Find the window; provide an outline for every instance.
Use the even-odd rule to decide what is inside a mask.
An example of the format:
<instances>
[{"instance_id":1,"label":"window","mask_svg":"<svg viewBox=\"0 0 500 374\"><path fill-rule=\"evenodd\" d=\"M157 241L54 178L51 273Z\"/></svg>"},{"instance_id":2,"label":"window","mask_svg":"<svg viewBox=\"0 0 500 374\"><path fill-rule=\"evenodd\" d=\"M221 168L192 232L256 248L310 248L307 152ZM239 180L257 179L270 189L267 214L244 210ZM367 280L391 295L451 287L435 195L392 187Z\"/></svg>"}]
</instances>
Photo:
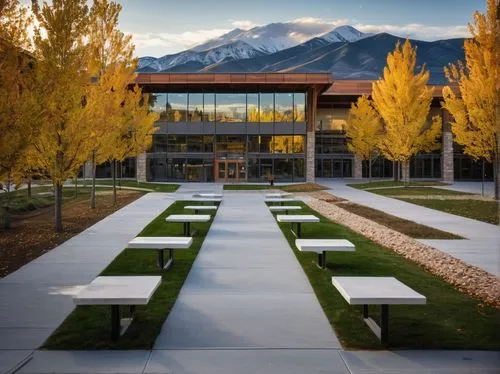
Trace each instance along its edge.
<instances>
[{"instance_id":1,"label":"window","mask_svg":"<svg viewBox=\"0 0 500 374\"><path fill-rule=\"evenodd\" d=\"M259 94L255 93L250 93L248 94L247 95L247 121L250 122L259 122Z\"/></svg>"},{"instance_id":2,"label":"window","mask_svg":"<svg viewBox=\"0 0 500 374\"><path fill-rule=\"evenodd\" d=\"M204 99L203 120L205 122L215 122L215 93L204 93L203 95Z\"/></svg>"},{"instance_id":3,"label":"window","mask_svg":"<svg viewBox=\"0 0 500 374\"><path fill-rule=\"evenodd\" d=\"M153 143L152 152L167 152L167 135L158 134L154 134L153 137Z\"/></svg>"},{"instance_id":4,"label":"window","mask_svg":"<svg viewBox=\"0 0 500 374\"><path fill-rule=\"evenodd\" d=\"M305 122L306 120L306 94L304 93L294 93L294 121L297 122Z\"/></svg>"},{"instance_id":5,"label":"window","mask_svg":"<svg viewBox=\"0 0 500 374\"><path fill-rule=\"evenodd\" d=\"M160 118L158 119L161 121L165 121L167 118L167 114L166 110L167 106L167 94L161 93L153 93L155 94L150 94L149 102L151 110L159 114Z\"/></svg>"},{"instance_id":6,"label":"window","mask_svg":"<svg viewBox=\"0 0 500 374\"><path fill-rule=\"evenodd\" d=\"M261 153L272 153L272 136L259 136L260 150Z\"/></svg>"},{"instance_id":7,"label":"window","mask_svg":"<svg viewBox=\"0 0 500 374\"><path fill-rule=\"evenodd\" d=\"M288 154L293 152L293 136L273 136L273 153L284 153Z\"/></svg>"},{"instance_id":8,"label":"window","mask_svg":"<svg viewBox=\"0 0 500 374\"><path fill-rule=\"evenodd\" d=\"M188 136L187 139L187 152L203 152L203 136Z\"/></svg>"},{"instance_id":9,"label":"window","mask_svg":"<svg viewBox=\"0 0 500 374\"><path fill-rule=\"evenodd\" d=\"M304 153L305 151L305 137L301 135L295 135L297 136L293 136L293 153Z\"/></svg>"},{"instance_id":10,"label":"window","mask_svg":"<svg viewBox=\"0 0 500 374\"><path fill-rule=\"evenodd\" d=\"M200 122L202 121L203 113L203 94L199 93L191 93L193 94L189 94L189 102L188 113L189 121L192 122Z\"/></svg>"},{"instance_id":11,"label":"window","mask_svg":"<svg viewBox=\"0 0 500 374\"><path fill-rule=\"evenodd\" d=\"M184 93L177 94L169 93L167 97L167 120L170 122L185 122L187 119L187 105L188 95Z\"/></svg>"},{"instance_id":12,"label":"window","mask_svg":"<svg viewBox=\"0 0 500 374\"><path fill-rule=\"evenodd\" d=\"M271 93L261 93L260 96L260 122L273 122L274 120L274 101L273 96L275 96Z\"/></svg>"},{"instance_id":13,"label":"window","mask_svg":"<svg viewBox=\"0 0 500 374\"><path fill-rule=\"evenodd\" d=\"M273 160L271 159L260 159L260 180L269 180L270 178L273 174Z\"/></svg>"},{"instance_id":14,"label":"window","mask_svg":"<svg viewBox=\"0 0 500 374\"><path fill-rule=\"evenodd\" d=\"M168 137L167 152L186 152L187 145L186 144L186 136L182 135L169 135Z\"/></svg>"},{"instance_id":15,"label":"window","mask_svg":"<svg viewBox=\"0 0 500 374\"><path fill-rule=\"evenodd\" d=\"M305 166L304 168L305 163L303 158L298 158L293 160L294 162L294 180L300 180L305 178L305 171L304 173Z\"/></svg>"},{"instance_id":16,"label":"window","mask_svg":"<svg viewBox=\"0 0 500 374\"><path fill-rule=\"evenodd\" d=\"M250 135L252 136L248 136L247 143L247 151L256 153L259 152L259 136L257 135Z\"/></svg>"},{"instance_id":17,"label":"window","mask_svg":"<svg viewBox=\"0 0 500 374\"><path fill-rule=\"evenodd\" d=\"M275 93L275 122L293 122L293 93Z\"/></svg>"},{"instance_id":18,"label":"window","mask_svg":"<svg viewBox=\"0 0 500 374\"><path fill-rule=\"evenodd\" d=\"M216 94L216 118L218 122L246 122L246 94Z\"/></svg>"},{"instance_id":19,"label":"window","mask_svg":"<svg viewBox=\"0 0 500 374\"><path fill-rule=\"evenodd\" d=\"M203 139L203 145L204 147L203 152L213 152L214 150L214 137L212 136L204 136Z\"/></svg>"},{"instance_id":20,"label":"window","mask_svg":"<svg viewBox=\"0 0 500 374\"><path fill-rule=\"evenodd\" d=\"M276 180L292 181L293 177L293 163L291 158L287 158L289 159L275 159L274 162L274 176Z\"/></svg>"}]
</instances>

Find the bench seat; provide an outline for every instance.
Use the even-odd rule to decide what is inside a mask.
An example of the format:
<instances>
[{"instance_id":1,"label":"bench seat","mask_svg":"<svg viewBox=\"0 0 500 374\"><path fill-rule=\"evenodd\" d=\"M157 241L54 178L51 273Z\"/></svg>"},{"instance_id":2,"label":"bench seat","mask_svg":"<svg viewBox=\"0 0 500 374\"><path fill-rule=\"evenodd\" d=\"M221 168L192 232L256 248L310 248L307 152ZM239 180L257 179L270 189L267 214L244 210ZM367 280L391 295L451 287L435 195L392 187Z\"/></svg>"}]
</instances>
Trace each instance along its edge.
<instances>
[{"instance_id":1,"label":"bench seat","mask_svg":"<svg viewBox=\"0 0 500 374\"><path fill-rule=\"evenodd\" d=\"M270 206L269 208L271 212L285 212L285 214L288 214L288 211L297 210L301 210L302 208L301 206L297 206L291 205L287 206L285 205L283 206Z\"/></svg>"},{"instance_id":2,"label":"bench seat","mask_svg":"<svg viewBox=\"0 0 500 374\"><path fill-rule=\"evenodd\" d=\"M194 210L196 215L200 211L215 211L217 210L217 206L211 205L212 206L204 205L189 205L184 207L185 210Z\"/></svg>"},{"instance_id":3,"label":"bench seat","mask_svg":"<svg viewBox=\"0 0 500 374\"><path fill-rule=\"evenodd\" d=\"M347 240L343 239L297 239L295 242L297 249L302 252L314 252L318 254L318 265L323 268L326 268L326 252L345 251L355 251L355 248L354 244Z\"/></svg>"},{"instance_id":4,"label":"bench seat","mask_svg":"<svg viewBox=\"0 0 500 374\"><path fill-rule=\"evenodd\" d=\"M127 248L144 249L149 249L158 250L158 266L162 269L166 270L174 263L173 249L186 249L190 248L193 242L193 237L183 236L185 237L136 237L128 243ZM169 258L166 264L164 262L164 251L168 249L169 251Z\"/></svg>"},{"instance_id":5,"label":"bench seat","mask_svg":"<svg viewBox=\"0 0 500 374\"><path fill-rule=\"evenodd\" d=\"M161 282L161 276L101 276L96 278L73 298L75 305L111 305L111 336L113 340L117 340L122 335L123 335L135 317L135 305L147 305ZM130 317L121 319L120 317L120 306L130 306Z\"/></svg>"},{"instance_id":6,"label":"bench seat","mask_svg":"<svg viewBox=\"0 0 500 374\"><path fill-rule=\"evenodd\" d=\"M177 223L184 223L184 228L183 232L184 236L193 236L190 230L190 223L202 223L210 221L211 217L210 215L194 214L184 214L186 215L177 214L175 215L171 215L165 218L166 222Z\"/></svg>"},{"instance_id":7,"label":"bench seat","mask_svg":"<svg viewBox=\"0 0 500 374\"><path fill-rule=\"evenodd\" d=\"M290 223L292 232L297 238L301 238L301 223L316 223L321 222L319 218L313 215L277 215L277 221L284 223ZM297 224L297 229L295 232L292 225Z\"/></svg>"},{"instance_id":8,"label":"bench seat","mask_svg":"<svg viewBox=\"0 0 500 374\"><path fill-rule=\"evenodd\" d=\"M369 327L379 338L384 345L388 340L388 309L389 305L421 305L426 304L426 297L420 294L393 277L382 277L340 276L338 277L332 277L332 283L342 296L351 305L363 305L363 317L365 322ZM380 326L368 315L368 306L376 304L380 306Z\"/></svg>"}]
</instances>

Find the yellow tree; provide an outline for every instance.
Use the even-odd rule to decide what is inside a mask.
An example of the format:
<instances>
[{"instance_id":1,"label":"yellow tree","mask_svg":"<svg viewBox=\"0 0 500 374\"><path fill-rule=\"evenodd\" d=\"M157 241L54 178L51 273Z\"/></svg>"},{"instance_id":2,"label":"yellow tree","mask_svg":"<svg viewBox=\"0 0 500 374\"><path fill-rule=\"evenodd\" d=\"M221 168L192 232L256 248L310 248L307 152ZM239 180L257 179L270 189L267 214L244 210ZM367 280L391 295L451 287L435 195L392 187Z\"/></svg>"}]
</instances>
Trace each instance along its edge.
<instances>
[{"instance_id":1,"label":"yellow tree","mask_svg":"<svg viewBox=\"0 0 500 374\"><path fill-rule=\"evenodd\" d=\"M89 41L91 53L89 63L89 68L95 80L89 99L91 101L92 135L95 140L92 152L93 167L92 200L91 207L95 207L95 165L108 160L112 161L114 197L116 201L116 188L115 184L116 163L113 157L114 150L119 144L117 140L123 132L124 123L122 119L123 104L128 95L128 86L136 77L134 72L138 62L133 56L134 47L130 35L125 35L118 30L119 15L122 8L118 3L106 0L94 0L90 15L90 34Z\"/></svg>"},{"instance_id":2,"label":"yellow tree","mask_svg":"<svg viewBox=\"0 0 500 374\"><path fill-rule=\"evenodd\" d=\"M50 4L45 1L41 6L34 0L32 9L39 24L35 29L35 46L37 86L37 93L44 109L39 122L40 134L34 143L35 151L34 160L37 167L44 170L51 178L55 192L55 231L62 231L62 189L64 181L75 176L85 161L91 144L85 107L90 83L90 77L87 70L88 48L86 43L88 32L88 9L85 0L52 0Z\"/></svg>"},{"instance_id":3,"label":"yellow tree","mask_svg":"<svg viewBox=\"0 0 500 374\"><path fill-rule=\"evenodd\" d=\"M31 45L27 31L33 20L28 13L27 8L20 6L19 0L1 0L0 5L0 181L5 180L5 190L9 193L14 174L18 175L14 170L19 161L23 156L37 132L36 119L39 112L32 90L34 82L34 76L32 66L34 62L33 57L29 52ZM5 207L3 207L5 228L9 226L9 195L8 193Z\"/></svg>"},{"instance_id":4,"label":"yellow tree","mask_svg":"<svg viewBox=\"0 0 500 374\"><path fill-rule=\"evenodd\" d=\"M383 120L381 139L379 143L379 148L386 158L403 164L403 179L405 183L409 180L409 161L412 156L420 152L428 152L439 147L436 141L441 131L441 121L440 116L434 116L429 126L427 120L433 95L433 88L426 86L429 79L429 73L424 66L416 74L416 51L408 40L401 46L397 43L394 51L388 54L387 63L383 73L383 78L373 83L372 97L374 106Z\"/></svg>"},{"instance_id":5,"label":"yellow tree","mask_svg":"<svg viewBox=\"0 0 500 374\"><path fill-rule=\"evenodd\" d=\"M369 172L369 180L371 180L372 170L372 158L377 154L381 128L381 122L378 114L367 97L364 95L357 99L357 103L352 103L351 106L345 128L346 136L348 139L348 146L349 150L357 155L364 160L368 160Z\"/></svg>"},{"instance_id":6,"label":"yellow tree","mask_svg":"<svg viewBox=\"0 0 500 374\"><path fill-rule=\"evenodd\" d=\"M499 94L497 84L499 78L498 69L499 47L498 43L497 14L498 1L488 0L487 15L478 12L474 13L474 23L468 26L473 39L464 40L465 64L460 61L444 69L449 82L458 83L460 94L459 96L448 86L443 89L443 107L453 116L451 126L456 142L464 146L464 152L476 159L489 162L494 162L495 186L495 195L497 200L500 196L499 185L499 159L498 148L499 126L496 112L498 96Z\"/></svg>"}]
</instances>

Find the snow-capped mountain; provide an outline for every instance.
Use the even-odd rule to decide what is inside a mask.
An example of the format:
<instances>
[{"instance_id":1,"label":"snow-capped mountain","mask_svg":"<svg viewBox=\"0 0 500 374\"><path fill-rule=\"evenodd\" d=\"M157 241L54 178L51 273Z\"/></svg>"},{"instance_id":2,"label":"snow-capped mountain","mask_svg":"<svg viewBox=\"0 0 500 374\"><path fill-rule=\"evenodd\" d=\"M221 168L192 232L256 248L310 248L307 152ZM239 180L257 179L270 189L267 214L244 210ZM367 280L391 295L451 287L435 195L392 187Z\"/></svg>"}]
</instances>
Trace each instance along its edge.
<instances>
[{"instance_id":1,"label":"snow-capped mountain","mask_svg":"<svg viewBox=\"0 0 500 374\"><path fill-rule=\"evenodd\" d=\"M146 57L139 59L138 71L148 72L161 71L169 71L177 67L185 65L190 69L208 66L226 61L241 60L274 53L297 46L319 36L328 43L337 42L351 42L367 36L351 26L341 26L331 30L328 25L303 22L289 22L287 23L273 23L263 26L258 26L246 31L237 28L228 33L182 52L157 58L151 57Z\"/></svg>"},{"instance_id":2,"label":"snow-capped mountain","mask_svg":"<svg viewBox=\"0 0 500 374\"><path fill-rule=\"evenodd\" d=\"M353 27L348 25L343 25L345 26L340 26L325 34L319 37L329 42L353 42L364 38L373 35L371 34L366 34L361 32Z\"/></svg>"},{"instance_id":3,"label":"snow-capped mountain","mask_svg":"<svg viewBox=\"0 0 500 374\"><path fill-rule=\"evenodd\" d=\"M167 71L177 66L189 63L196 63L200 66L203 67L229 59L234 60L247 59L265 54L242 41L234 41L214 48L198 52L192 49L175 54L163 56L162 58L147 57L139 59L138 71Z\"/></svg>"}]
</instances>

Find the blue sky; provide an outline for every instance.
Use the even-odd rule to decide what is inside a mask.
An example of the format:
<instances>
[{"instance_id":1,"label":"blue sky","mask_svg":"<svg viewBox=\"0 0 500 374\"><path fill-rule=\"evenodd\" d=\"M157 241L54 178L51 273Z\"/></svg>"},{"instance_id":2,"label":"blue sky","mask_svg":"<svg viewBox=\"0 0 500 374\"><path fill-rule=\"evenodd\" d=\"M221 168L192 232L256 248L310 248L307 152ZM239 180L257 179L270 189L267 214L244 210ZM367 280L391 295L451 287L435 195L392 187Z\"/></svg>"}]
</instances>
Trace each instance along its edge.
<instances>
[{"instance_id":1,"label":"blue sky","mask_svg":"<svg viewBox=\"0 0 500 374\"><path fill-rule=\"evenodd\" d=\"M136 47L136 54L140 56L149 55L158 57L166 54L178 52L230 31L236 27L245 28L276 22L289 22L297 20L311 23L311 27L318 23L333 27L344 24L349 24L364 32L389 32L399 36L428 40L433 40L468 36L466 24L472 20L472 13L476 10L485 12L486 0L242 0L118 0L123 6L120 24L122 31L133 34Z\"/></svg>"}]
</instances>

